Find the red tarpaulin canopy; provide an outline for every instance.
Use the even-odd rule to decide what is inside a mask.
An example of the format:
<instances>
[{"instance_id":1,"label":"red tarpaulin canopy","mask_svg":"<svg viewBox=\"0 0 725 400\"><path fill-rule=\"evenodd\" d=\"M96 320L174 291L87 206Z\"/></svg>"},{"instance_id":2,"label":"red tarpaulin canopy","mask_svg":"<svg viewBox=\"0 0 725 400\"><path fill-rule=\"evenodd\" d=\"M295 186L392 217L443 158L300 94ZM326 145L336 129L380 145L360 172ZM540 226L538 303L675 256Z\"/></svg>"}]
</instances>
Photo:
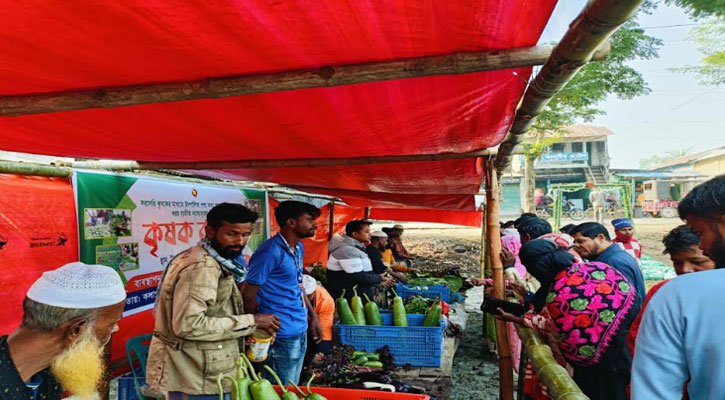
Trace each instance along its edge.
<instances>
[{"instance_id":1,"label":"red tarpaulin canopy","mask_svg":"<svg viewBox=\"0 0 725 400\"><path fill-rule=\"evenodd\" d=\"M211 77L291 70L329 65L380 61L457 52L517 48L535 45L555 5L556 0L402 1L219 1L152 1L146 0L78 2L32 0L28 2L9 2L0 11L0 96L201 79ZM438 76L262 94L212 100L202 100L0 118L0 141L3 150L64 156L155 161L207 161L257 159L324 158L468 152L494 146L504 138L531 71L530 67L452 76ZM480 173L473 159L319 168L253 169L203 172L207 175L275 182L339 196L355 205L473 210L472 194L479 191Z\"/></svg>"}]
</instances>

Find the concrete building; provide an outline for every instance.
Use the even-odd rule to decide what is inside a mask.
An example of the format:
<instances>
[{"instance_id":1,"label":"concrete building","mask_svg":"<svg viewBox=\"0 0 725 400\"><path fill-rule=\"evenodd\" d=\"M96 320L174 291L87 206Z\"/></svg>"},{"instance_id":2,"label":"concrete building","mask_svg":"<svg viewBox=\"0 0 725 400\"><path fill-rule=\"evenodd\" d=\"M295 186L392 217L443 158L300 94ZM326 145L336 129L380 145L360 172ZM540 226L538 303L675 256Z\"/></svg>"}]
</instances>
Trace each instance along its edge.
<instances>
[{"instance_id":1,"label":"concrete building","mask_svg":"<svg viewBox=\"0 0 725 400\"><path fill-rule=\"evenodd\" d=\"M608 137L614 135L613 131L605 127L585 125L575 125L564 128L560 136L535 163L534 168L535 172L536 188L546 192L550 184L557 183L583 183L589 181L597 183L608 183L610 179L609 167L610 159L608 152ZM525 160L523 155L514 156L511 167L502 175L502 193L501 212L503 216L520 214L524 207L524 172ZM582 190L578 192L571 192L566 194L567 199L572 199L580 207L586 207L586 200L589 190Z\"/></svg>"},{"instance_id":2,"label":"concrete building","mask_svg":"<svg viewBox=\"0 0 725 400\"><path fill-rule=\"evenodd\" d=\"M537 188L547 187L552 183L592 182L601 184L609 182L609 173L610 159L608 151L608 137L614 135L613 131L604 127L584 125L575 125L565 128L565 132L558 142L551 145L548 151L541 156L535 164Z\"/></svg>"},{"instance_id":3,"label":"concrete building","mask_svg":"<svg viewBox=\"0 0 725 400\"><path fill-rule=\"evenodd\" d=\"M710 177L725 174L725 146L721 146L716 148L711 149L701 152L676 158L665 163L655 166L652 171L686 172L695 173L699 175Z\"/></svg>"}]
</instances>

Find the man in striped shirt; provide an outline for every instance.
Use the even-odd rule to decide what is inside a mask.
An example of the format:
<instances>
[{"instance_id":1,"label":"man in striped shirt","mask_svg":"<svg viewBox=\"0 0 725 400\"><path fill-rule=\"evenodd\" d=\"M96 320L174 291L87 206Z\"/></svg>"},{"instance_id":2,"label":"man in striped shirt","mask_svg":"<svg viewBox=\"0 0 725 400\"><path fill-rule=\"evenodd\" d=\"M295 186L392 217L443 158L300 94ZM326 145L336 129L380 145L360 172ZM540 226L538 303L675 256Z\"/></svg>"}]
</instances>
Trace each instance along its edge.
<instances>
[{"instance_id":1,"label":"man in striped shirt","mask_svg":"<svg viewBox=\"0 0 725 400\"><path fill-rule=\"evenodd\" d=\"M612 241L613 243L617 243L620 247L635 258L639 265L642 253L642 247L639 241L633 237L633 226L631 220L626 218L612 219L612 224L615 230L615 237Z\"/></svg>"}]
</instances>

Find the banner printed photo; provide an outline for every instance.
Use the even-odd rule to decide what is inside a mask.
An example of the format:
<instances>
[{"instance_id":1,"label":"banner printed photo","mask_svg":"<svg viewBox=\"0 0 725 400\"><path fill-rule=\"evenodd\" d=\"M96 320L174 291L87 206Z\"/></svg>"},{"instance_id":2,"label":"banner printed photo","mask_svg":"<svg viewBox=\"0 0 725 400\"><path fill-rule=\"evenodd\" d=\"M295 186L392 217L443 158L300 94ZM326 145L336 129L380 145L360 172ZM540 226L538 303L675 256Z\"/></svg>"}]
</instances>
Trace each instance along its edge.
<instances>
[{"instance_id":1,"label":"banner printed photo","mask_svg":"<svg viewBox=\"0 0 725 400\"><path fill-rule=\"evenodd\" d=\"M173 181L122 174L78 172L73 176L76 193L80 242L80 257L83 262L110 266L116 269L126 284L128 295L124 317L153 308L157 287L161 272L175 255L198 243L203 236L207 211L221 202L240 203L259 213L260 219L256 222L252 236L243 254L249 257L267 236L268 226L266 219L267 200L265 191Z\"/></svg>"}]
</instances>

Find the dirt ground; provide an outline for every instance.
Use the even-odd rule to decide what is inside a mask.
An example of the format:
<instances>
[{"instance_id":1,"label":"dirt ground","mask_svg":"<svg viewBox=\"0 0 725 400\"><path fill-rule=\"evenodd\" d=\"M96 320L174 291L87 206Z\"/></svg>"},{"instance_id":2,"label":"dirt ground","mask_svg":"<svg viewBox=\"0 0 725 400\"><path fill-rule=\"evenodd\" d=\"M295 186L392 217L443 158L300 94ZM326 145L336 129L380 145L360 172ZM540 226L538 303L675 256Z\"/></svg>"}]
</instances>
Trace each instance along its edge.
<instances>
[{"instance_id":1,"label":"dirt ground","mask_svg":"<svg viewBox=\"0 0 725 400\"><path fill-rule=\"evenodd\" d=\"M416 256L416 262L422 271L434 270L456 266L460 268L461 275L465 277L479 276L480 228L453 227L439 224L403 223L406 228L403 241L408 251ZM481 314L476 307L467 307L469 314L466 333L455 356L451 395L450 400L485 400L498 398L498 366L496 356L488 353L482 331ZM662 254L663 246L661 240L668 231L682 223L679 219L635 219L636 232L635 236L642 243L645 254L665 263L669 264L669 258Z\"/></svg>"},{"instance_id":2,"label":"dirt ground","mask_svg":"<svg viewBox=\"0 0 725 400\"><path fill-rule=\"evenodd\" d=\"M408 251L417 257L416 262L422 270L433 270L453 265L458 265L463 276L473 277L478 276L479 266L481 232L479 228L456 227L438 224L410 223L404 224L406 229L403 237L403 241ZM661 254L664 248L661 241L663 236L672 229L682 223L679 219L647 219L635 219L636 232L635 237L642 243L643 253L655 259L670 264L669 256ZM609 221L604 222L610 227Z\"/></svg>"}]
</instances>

